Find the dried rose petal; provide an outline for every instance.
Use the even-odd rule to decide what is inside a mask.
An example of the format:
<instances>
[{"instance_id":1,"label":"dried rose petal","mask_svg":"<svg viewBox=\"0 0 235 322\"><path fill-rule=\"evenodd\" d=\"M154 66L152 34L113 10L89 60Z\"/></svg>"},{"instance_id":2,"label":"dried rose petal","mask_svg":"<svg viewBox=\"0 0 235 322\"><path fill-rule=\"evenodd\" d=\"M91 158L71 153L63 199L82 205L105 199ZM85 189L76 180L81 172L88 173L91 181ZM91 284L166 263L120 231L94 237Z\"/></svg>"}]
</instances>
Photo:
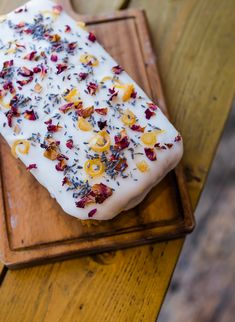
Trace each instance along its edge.
<instances>
[{"instance_id":1,"label":"dried rose petal","mask_svg":"<svg viewBox=\"0 0 235 322\"><path fill-rule=\"evenodd\" d=\"M47 124L52 124L52 119L48 119L50 120L44 122L44 124L49 125Z\"/></svg>"},{"instance_id":2,"label":"dried rose petal","mask_svg":"<svg viewBox=\"0 0 235 322\"><path fill-rule=\"evenodd\" d=\"M33 81L33 77L31 77L26 80L21 80L15 82L20 85L22 87L28 84Z\"/></svg>"},{"instance_id":3,"label":"dried rose petal","mask_svg":"<svg viewBox=\"0 0 235 322\"><path fill-rule=\"evenodd\" d=\"M92 209L88 214L89 219L90 218L94 216L94 215L97 211L96 207L95 209Z\"/></svg>"},{"instance_id":4,"label":"dried rose petal","mask_svg":"<svg viewBox=\"0 0 235 322\"><path fill-rule=\"evenodd\" d=\"M58 15L63 11L63 7L60 5L54 5L52 8L54 13L57 15Z\"/></svg>"},{"instance_id":5,"label":"dried rose petal","mask_svg":"<svg viewBox=\"0 0 235 322\"><path fill-rule=\"evenodd\" d=\"M58 125L49 124L47 127L47 131L50 132L58 132L62 127Z\"/></svg>"},{"instance_id":6,"label":"dried rose petal","mask_svg":"<svg viewBox=\"0 0 235 322\"><path fill-rule=\"evenodd\" d=\"M93 34L95 33L89 32L88 39L89 40L94 43L96 40L96 36Z\"/></svg>"},{"instance_id":7,"label":"dried rose petal","mask_svg":"<svg viewBox=\"0 0 235 322\"><path fill-rule=\"evenodd\" d=\"M71 32L71 27L69 25L65 25L65 32L67 33Z\"/></svg>"},{"instance_id":8,"label":"dried rose petal","mask_svg":"<svg viewBox=\"0 0 235 322\"><path fill-rule=\"evenodd\" d=\"M69 160L69 158L65 155L61 153L58 153L57 158L58 161L60 161L64 159L65 160Z\"/></svg>"},{"instance_id":9,"label":"dried rose petal","mask_svg":"<svg viewBox=\"0 0 235 322\"><path fill-rule=\"evenodd\" d=\"M68 178L66 177L64 177L62 181L62 186L66 185L70 185L71 184Z\"/></svg>"},{"instance_id":10,"label":"dried rose petal","mask_svg":"<svg viewBox=\"0 0 235 322\"><path fill-rule=\"evenodd\" d=\"M28 54L25 56L24 57L25 60L33 61L37 52L38 51L32 51L32 52Z\"/></svg>"},{"instance_id":11,"label":"dried rose petal","mask_svg":"<svg viewBox=\"0 0 235 322\"><path fill-rule=\"evenodd\" d=\"M166 146L162 145L159 144L161 143L156 143L154 146L155 148L165 150L167 149Z\"/></svg>"},{"instance_id":12,"label":"dried rose petal","mask_svg":"<svg viewBox=\"0 0 235 322\"><path fill-rule=\"evenodd\" d=\"M96 184L92 186L92 191L91 189L90 195L95 197L95 202L99 204L103 203L107 198L111 196L113 192L111 188L102 183L98 184Z\"/></svg>"},{"instance_id":13,"label":"dried rose petal","mask_svg":"<svg viewBox=\"0 0 235 322\"><path fill-rule=\"evenodd\" d=\"M153 103L147 103L149 108L153 111L157 110L158 108L158 106Z\"/></svg>"},{"instance_id":14,"label":"dried rose petal","mask_svg":"<svg viewBox=\"0 0 235 322\"><path fill-rule=\"evenodd\" d=\"M107 115L108 109L106 108L99 108L95 109L95 111L96 112L101 115Z\"/></svg>"},{"instance_id":15,"label":"dried rose petal","mask_svg":"<svg viewBox=\"0 0 235 322\"><path fill-rule=\"evenodd\" d=\"M6 114L6 115L8 122L8 126L11 127L12 127L12 125L13 117L17 117L21 115L18 112L17 107L15 107L11 106L11 110L9 110Z\"/></svg>"},{"instance_id":16,"label":"dried rose petal","mask_svg":"<svg viewBox=\"0 0 235 322\"><path fill-rule=\"evenodd\" d=\"M59 64L55 67L57 68L57 73L55 74L59 75L60 74L68 68L67 64Z\"/></svg>"},{"instance_id":17,"label":"dried rose petal","mask_svg":"<svg viewBox=\"0 0 235 322\"><path fill-rule=\"evenodd\" d=\"M57 171L64 171L64 170L67 166L67 164L65 160L63 159L60 161L59 162L55 167Z\"/></svg>"},{"instance_id":18,"label":"dried rose petal","mask_svg":"<svg viewBox=\"0 0 235 322\"><path fill-rule=\"evenodd\" d=\"M137 132L142 132L143 133L145 129L145 127L141 127L140 125L133 124L135 125L130 126L130 129Z\"/></svg>"},{"instance_id":19,"label":"dried rose petal","mask_svg":"<svg viewBox=\"0 0 235 322\"><path fill-rule=\"evenodd\" d=\"M128 139L128 137L125 130L122 130L119 134L114 137L115 143L115 148L120 149L120 150L124 149L128 147L130 143Z\"/></svg>"},{"instance_id":20,"label":"dried rose petal","mask_svg":"<svg viewBox=\"0 0 235 322\"><path fill-rule=\"evenodd\" d=\"M107 125L107 121L106 120L104 121L98 121L97 123L100 130L104 129Z\"/></svg>"},{"instance_id":21,"label":"dried rose petal","mask_svg":"<svg viewBox=\"0 0 235 322\"><path fill-rule=\"evenodd\" d=\"M29 164L29 166L25 169L29 171L33 169L37 169L37 165L35 164Z\"/></svg>"},{"instance_id":22,"label":"dried rose petal","mask_svg":"<svg viewBox=\"0 0 235 322\"><path fill-rule=\"evenodd\" d=\"M182 138L180 134L179 134L175 137L174 142L178 142L182 140Z\"/></svg>"},{"instance_id":23,"label":"dried rose petal","mask_svg":"<svg viewBox=\"0 0 235 322\"><path fill-rule=\"evenodd\" d=\"M150 109L146 109L145 112L146 119L148 119L149 121L150 118L156 114L156 113L151 111Z\"/></svg>"},{"instance_id":24,"label":"dried rose petal","mask_svg":"<svg viewBox=\"0 0 235 322\"><path fill-rule=\"evenodd\" d=\"M88 73L81 72L80 71L79 76L81 80L85 80L87 78L88 74Z\"/></svg>"},{"instance_id":25,"label":"dried rose petal","mask_svg":"<svg viewBox=\"0 0 235 322\"><path fill-rule=\"evenodd\" d=\"M82 108L76 110L77 114L82 117L85 118L90 117L94 112L94 107L92 106L84 109Z\"/></svg>"},{"instance_id":26,"label":"dried rose petal","mask_svg":"<svg viewBox=\"0 0 235 322\"><path fill-rule=\"evenodd\" d=\"M7 91L8 89L12 95L13 94L15 93L15 89L12 82L10 81L7 82L3 85L3 89Z\"/></svg>"},{"instance_id":27,"label":"dried rose petal","mask_svg":"<svg viewBox=\"0 0 235 322\"><path fill-rule=\"evenodd\" d=\"M165 142L165 147L166 145L168 149L171 149L173 145L174 144L166 143Z\"/></svg>"},{"instance_id":28,"label":"dried rose petal","mask_svg":"<svg viewBox=\"0 0 235 322\"><path fill-rule=\"evenodd\" d=\"M85 208L86 205L92 203L96 202L95 201L95 198L91 196L88 193L88 195L82 198L82 199L75 203L76 205L76 207L81 208Z\"/></svg>"},{"instance_id":29,"label":"dried rose petal","mask_svg":"<svg viewBox=\"0 0 235 322\"><path fill-rule=\"evenodd\" d=\"M117 75L118 75L124 71L124 69L119 65L112 67L112 72Z\"/></svg>"},{"instance_id":30,"label":"dried rose petal","mask_svg":"<svg viewBox=\"0 0 235 322\"><path fill-rule=\"evenodd\" d=\"M38 73L41 72L41 68L37 67L34 67L33 70L34 73Z\"/></svg>"},{"instance_id":31,"label":"dried rose petal","mask_svg":"<svg viewBox=\"0 0 235 322\"><path fill-rule=\"evenodd\" d=\"M133 90L131 94L131 98L135 99L137 96L137 92Z\"/></svg>"},{"instance_id":32,"label":"dried rose petal","mask_svg":"<svg viewBox=\"0 0 235 322\"><path fill-rule=\"evenodd\" d=\"M69 51L74 51L75 50L77 46L77 42L72 42L68 44L68 47Z\"/></svg>"},{"instance_id":33,"label":"dried rose petal","mask_svg":"<svg viewBox=\"0 0 235 322\"><path fill-rule=\"evenodd\" d=\"M98 89L98 85L95 83L91 82L87 85L87 89L90 95L95 95Z\"/></svg>"},{"instance_id":34,"label":"dried rose petal","mask_svg":"<svg viewBox=\"0 0 235 322\"><path fill-rule=\"evenodd\" d=\"M70 149L74 148L73 147L73 140L72 139L68 139L66 142L66 147Z\"/></svg>"},{"instance_id":35,"label":"dried rose petal","mask_svg":"<svg viewBox=\"0 0 235 322\"><path fill-rule=\"evenodd\" d=\"M153 148L145 148L144 150L146 155L149 160L154 161L157 159L156 154Z\"/></svg>"},{"instance_id":36,"label":"dried rose petal","mask_svg":"<svg viewBox=\"0 0 235 322\"><path fill-rule=\"evenodd\" d=\"M50 58L52 62L57 62L58 60L58 56L56 54L52 54Z\"/></svg>"},{"instance_id":37,"label":"dried rose petal","mask_svg":"<svg viewBox=\"0 0 235 322\"><path fill-rule=\"evenodd\" d=\"M64 113L65 113L69 110L74 107L74 103L73 102L69 102L71 103L68 103L60 107L59 108L60 111Z\"/></svg>"},{"instance_id":38,"label":"dried rose petal","mask_svg":"<svg viewBox=\"0 0 235 322\"><path fill-rule=\"evenodd\" d=\"M113 88L109 88L109 92L111 95L109 99L109 101L112 101L116 96L117 98L118 92L119 91L116 91L114 87Z\"/></svg>"},{"instance_id":39,"label":"dried rose petal","mask_svg":"<svg viewBox=\"0 0 235 322\"><path fill-rule=\"evenodd\" d=\"M29 77L34 75L32 74L34 74L32 70L31 70L26 67L21 67L20 69L19 67L18 74L24 77Z\"/></svg>"},{"instance_id":40,"label":"dried rose petal","mask_svg":"<svg viewBox=\"0 0 235 322\"><path fill-rule=\"evenodd\" d=\"M35 121L37 118L36 114L35 114L34 110L28 111L30 110L26 110L24 114L24 117L29 120L31 121Z\"/></svg>"}]
</instances>

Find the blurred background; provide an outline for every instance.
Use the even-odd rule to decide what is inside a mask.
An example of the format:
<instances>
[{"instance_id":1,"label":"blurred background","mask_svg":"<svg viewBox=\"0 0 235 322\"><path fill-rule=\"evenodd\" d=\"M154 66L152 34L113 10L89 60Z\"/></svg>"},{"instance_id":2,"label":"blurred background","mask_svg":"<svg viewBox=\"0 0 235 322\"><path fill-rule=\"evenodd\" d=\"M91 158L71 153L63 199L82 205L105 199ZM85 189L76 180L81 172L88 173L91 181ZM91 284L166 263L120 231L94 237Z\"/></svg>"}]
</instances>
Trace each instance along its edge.
<instances>
[{"instance_id":1,"label":"blurred background","mask_svg":"<svg viewBox=\"0 0 235 322\"><path fill-rule=\"evenodd\" d=\"M235 321L235 103L227 123L214 160L207 182L196 211L196 215L197 225L195 231L187 238L177 266L169 289L158 320L160 322L231 322Z\"/></svg>"}]
</instances>

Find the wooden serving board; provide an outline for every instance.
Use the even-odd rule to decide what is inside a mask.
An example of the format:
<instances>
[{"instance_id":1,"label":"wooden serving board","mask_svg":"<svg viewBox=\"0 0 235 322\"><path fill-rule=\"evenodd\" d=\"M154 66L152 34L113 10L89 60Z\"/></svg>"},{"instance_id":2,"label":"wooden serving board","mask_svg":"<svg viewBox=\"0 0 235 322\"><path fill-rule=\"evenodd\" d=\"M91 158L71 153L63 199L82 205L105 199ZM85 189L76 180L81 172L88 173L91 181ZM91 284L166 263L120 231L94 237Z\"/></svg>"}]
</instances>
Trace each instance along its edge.
<instances>
[{"instance_id":1,"label":"wooden serving board","mask_svg":"<svg viewBox=\"0 0 235 322\"><path fill-rule=\"evenodd\" d=\"M48 192L37 182L31 174L27 172L21 162L13 158L5 141L1 137L0 144L0 259L9 267L14 268L55 259L63 259L73 256L124 248L167 239L179 237L191 231L194 226L194 220L181 166L167 176L156 188L152 190L141 204L134 209L121 214L111 221L104 222L89 227L82 225L81 221L64 213L55 200L50 197ZM100 42L161 108L167 114L158 72L156 66L156 60L152 49L144 12L137 10L127 10L110 15L95 17L81 17L89 24L89 29L94 30ZM66 10L72 15L76 16L68 2L64 2Z\"/></svg>"}]
</instances>

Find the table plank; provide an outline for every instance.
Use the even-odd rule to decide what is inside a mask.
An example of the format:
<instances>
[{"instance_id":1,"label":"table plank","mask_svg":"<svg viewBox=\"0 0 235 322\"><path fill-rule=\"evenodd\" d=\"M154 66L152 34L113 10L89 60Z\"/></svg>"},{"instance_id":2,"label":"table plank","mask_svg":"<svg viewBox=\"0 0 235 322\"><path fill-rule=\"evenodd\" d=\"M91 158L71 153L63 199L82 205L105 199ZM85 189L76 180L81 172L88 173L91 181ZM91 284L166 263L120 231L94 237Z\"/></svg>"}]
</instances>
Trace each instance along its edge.
<instances>
[{"instance_id":1,"label":"table plank","mask_svg":"<svg viewBox=\"0 0 235 322\"><path fill-rule=\"evenodd\" d=\"M191 198L195 207L205 181L221 133L230 108L230 103L234 94L234 71L235 43L233 38L234 22L231 13L235 8L234 0L189 0L183 0L179 2L167 0L146 1L132 0L133 6L140 5L146 8L150 22L155 47L158 53L158 61L169 108L173 120L183 133L185 144L184 164L187 170L187 175ZM68 321L80 320L113 321L119 320L154 321L161 304L183 243L182 239L181 240L136 248L109 254L100 255L92 258L88 257L56 264L17 271L8 272L1 288L0 295L1 318L5 321L13 321L16 317L24 321L51 321L55 318ZM0 10L5 12L9 1L3 0L0 5Z\"/></svg>"}]
</instances>

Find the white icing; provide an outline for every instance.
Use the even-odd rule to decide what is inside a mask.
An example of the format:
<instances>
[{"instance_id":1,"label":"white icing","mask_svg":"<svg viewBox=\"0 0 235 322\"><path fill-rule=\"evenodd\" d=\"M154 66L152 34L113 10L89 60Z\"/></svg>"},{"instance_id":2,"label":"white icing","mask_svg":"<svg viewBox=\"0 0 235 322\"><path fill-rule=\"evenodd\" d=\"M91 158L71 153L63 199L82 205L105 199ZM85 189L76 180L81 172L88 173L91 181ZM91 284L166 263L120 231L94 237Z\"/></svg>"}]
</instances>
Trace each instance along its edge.
<instances>
[{"instance_id":1,"label":"white icing","mask_svg":"<svg viewBox=\"0 0 235 322\"><path fill-rule=\"evenodd\" d=\"M112 106L107 106L108 94L108 88L114 87L113 80L108 80L105 84L106 88L100 88L96 95L92 96L86 92L88 82L100 82L105 76L113 76L111 69L117 64L101 46L88 40L88 33L77 25L78 24L63 11L54 21L50 17L45 20L53 29L52 34L58 34L69 43L77 41L78 45L74 55L69 55L68 69L56 76L56 66L66 56L64 51L57 53L58 59L56 63L50 60L51 43L43 39L39 40L33 39L32 35L22 34L16 37L16 33L9 25L9 20L16 24L22 21L33 23L33 18L40 12L50 11L55 4L46 0L39 1L33 0L26 4L27 11L18 13L13 12L8 15L5 22L0 23L0 62L14 59L14 69L24 66L31 69L42 62L48 69L48 75L42 80L37 73L32 82L24 86L17 92L32 99L30 103L38 116L38 120L32 121L22 118L13 117L13 127L8 127L6 116L7 109L0 103L0 132L11 146L16 139L29 139L33 133L40 133L39 142L31 142L29 153L25 155L19 153L18 156L25 165L36 164L37 168L30 171L35 177L59 203L66 213L81 219L88 219L88 212L95 208L97 212L91 219L104 220L113 218L123 210L130 209L139 203L146 195L169 171L175 167L181 158L183 151L182 141L175 142L178 133L159 109L155 110L156 115L147 120L144 113L147 107L147 103L151 101L133 80L124 72L117 76L122 83L133 83L137 94L137 99L131 99L127 102L122 103L121 89L117 98L112 101ZM135 114L138 124L146 128L145 132L158 128L166 131L158 136L158 142L161 146L167 143L174 145L164 150L156 150L157 160L152 162L145 156L143 143L139 144L141 134L126 127L126 131L129 139L138 142L138 146L134 147L132 141L128 148L133 147L135 153L141 153L132 159L130 150L126 148L123 152L127 160L128 167L123 173L125 178L120 175L114 180L105 173L100 177L94 178L89 178L83 169L76 169L78 165L82 167L87 159L87 153L94 155L94 152L88 150L88 143L94 132L85 132L78 129L75 109L63 114L57 109L66 103L62 95L66 90L70 90L74 87L78 89L80 98L84 104L84 108L92 105L96 108L109 107L108 116L102 116L94 112L92 121L95 125L99 120L107 120L112 146L114 142L114 137L125 127L120 118L120 108L124 110L129 109ZM77 208L75 204L81 197L74 198L73 194L80 191L79 189L67 191L68 186L62 186L62 181L65 175L63 172L58 172L55 168L57 161L51 161L43 156L44 151L40 146L47 134L47 125L43 123L49 119L53 119L53 125L58 123L63 127L59 132L53 133L53 137L60 142L60 149L62 153L69 157L68 164L78 171L74 177L83 181L88 180L90 185L101 182L114 190L112 195L101 204L90 204L84 208ZM83 53L88 53L98 57L99 65L93 68L93 74L88 76L86 80L78 81L79 76L74 73L87 72L86 68L80 63L79 58ZM43 60L37 62L21 59L27 54L35 50L39 52L44 51L48 56L46 64ZM17 43L26 46L20 52L5 54L9 42L17 38ZM149 165L149 171L142 173L136 167L136 163L143 160ZM55 94L60 100L53 105L48 99L48 94ZM44 88L40 94L35 94L34 87L37 82ZM74 146L71 150L66 147L66 140L73 138ZM20 118L20 133L16 134L12 131ZM66 24L70 26L72 31L68 33L64 32ZM10 97L8 93L4 100L9 103ZM20 109L22 115L29 105ZM15 77L12 84L17 88ZM17 75L17 80L26 78ZM4 81L0 80L0 90ZM93 128L98 131L97 124Z\"/></svg>"}]
</instances>

